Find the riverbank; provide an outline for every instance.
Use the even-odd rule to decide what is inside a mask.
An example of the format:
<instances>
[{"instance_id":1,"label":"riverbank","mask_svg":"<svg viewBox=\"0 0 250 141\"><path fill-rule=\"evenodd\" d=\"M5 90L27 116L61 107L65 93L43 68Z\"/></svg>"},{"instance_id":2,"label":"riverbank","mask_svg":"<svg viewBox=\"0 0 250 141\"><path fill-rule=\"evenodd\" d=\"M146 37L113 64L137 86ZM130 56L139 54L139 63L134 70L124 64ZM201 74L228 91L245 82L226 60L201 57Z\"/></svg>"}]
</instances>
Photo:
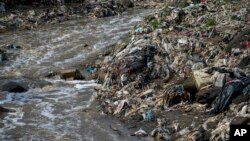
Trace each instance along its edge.
<instances>
[{"instance_id":1,"label":"riverbank","mask_svg":"<svg viewBox=\"0 0 250 141\"><path fill-rule=\"evenodd\" d=\"M7 30L14 29L16 30L19 29L31 30L39 26L60 23L65 21L74 20L82 18L101 18L113 16L117 15L121 15L121 14L129 9L145 8L150 9L159 7L163 3L157 2L150 2L145 4L144 2L127 0L113 1L110 0L106 1L87 1L75 3L71 3L65 4L60 3L53 5L45 5L42 3L18 4L14 5L6 10L5 11L5 6L4 2L0 12L0 32L3 32Z\"/></svg>"},{"instance_id":2,"label":"riverbank","mask_svg":"<svg viewBox=\"0 0 250 141\"><path fill-rule=\"evenodd\" d=\"M162 139L173 140L225 140L229 139L229 124L244 124L249 123L249 100L250 96L249 89L250 77L249 50L249 14L248 14L249 8L245 5L248 1L243 1L236 3L227 2L223 3L215 1L206 1L200 3L194 4L181 8L167 6L155 13L144 18L144 21L135 26L130 35L123 43L116 45L110 54L106 54L103 62L97 73L99 74L104 73L99 77L103 83L103 86L96 88L98 92L97 100L100 103L103 113L120 118L128 124L140 126L142 130L137 129L138 132L134 132L136 137L151 136ZM154 130L144 125L154 126ZM241 84L236 86L239 81Z\"/></svg>"}]
</instances>

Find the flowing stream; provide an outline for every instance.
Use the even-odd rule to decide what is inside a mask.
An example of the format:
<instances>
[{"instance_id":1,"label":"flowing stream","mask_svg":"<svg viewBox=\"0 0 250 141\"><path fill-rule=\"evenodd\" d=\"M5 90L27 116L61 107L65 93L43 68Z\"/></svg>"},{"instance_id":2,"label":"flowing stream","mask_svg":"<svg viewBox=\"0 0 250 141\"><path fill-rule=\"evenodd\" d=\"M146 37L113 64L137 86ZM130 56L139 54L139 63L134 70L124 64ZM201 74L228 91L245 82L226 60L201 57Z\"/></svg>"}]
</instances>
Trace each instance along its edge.
<instances>
[{"instance_id":1,"label":"flowing stream","mask_svg":"<svg viewBox=\"0 0 250 141\"><path fill-rule=\"evenodd\" d=\"M14 43L22 46L22 49L10 50L14 55L4 65L0 66L0 78L13 78L17 81L26 78L34 80L46 80L49 84L42 87L31 87L27 92L21 93L16 93L0 92L1 97L0 101L0 105L7 108L15 111L0 116L0 140L9 141L14 141L18 140L23 141L86 141L90 140L97 141L128 140L139 140L136 138L131 138L125 130L123 135L119 135L110 129L108 125L113 124L122 129L121 123L110 120L106 120L97 114L91 111L91 106L95 96L93 88L97 85L94 81L66 81L58 79L45 79L43 75L51 71L56 71L74 67L89 59L93 53L115 43L119 42L124 37L125 37L135 24L142 20L143 16L150 12L150 10L137 10L131 11L122 15L108 18L98 19L85 19L75 20L48 26L29 31L11 31L0 34L0 46ZM84 47L86 43L89 47ZM85 109L89 112L84 112Z\"/></svg>"}]
</instances>

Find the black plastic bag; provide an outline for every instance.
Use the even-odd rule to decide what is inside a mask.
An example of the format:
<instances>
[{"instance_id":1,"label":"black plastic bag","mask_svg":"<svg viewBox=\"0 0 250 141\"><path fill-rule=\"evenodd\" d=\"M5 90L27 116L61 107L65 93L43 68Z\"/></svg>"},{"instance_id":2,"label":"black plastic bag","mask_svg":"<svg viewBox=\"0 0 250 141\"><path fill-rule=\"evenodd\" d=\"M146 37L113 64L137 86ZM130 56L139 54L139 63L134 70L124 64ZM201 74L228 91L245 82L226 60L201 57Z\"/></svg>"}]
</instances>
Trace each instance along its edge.
<instances>
[{"instance_id":1,"label":"black plastic bag","mask_svg":"<svg viewBox=\"0 0 250 141\"><path fill-rule=\"evenodd\" d=\"M247 86L250 84L250 78L248 77L243 77L236 79L225 84L220 94L217 98L215 102L215 106L212 112L217 114L227 109L231 103L233 98L234 98L240 94L242 94L242 90Z\"/></svg>"}]
</instances>

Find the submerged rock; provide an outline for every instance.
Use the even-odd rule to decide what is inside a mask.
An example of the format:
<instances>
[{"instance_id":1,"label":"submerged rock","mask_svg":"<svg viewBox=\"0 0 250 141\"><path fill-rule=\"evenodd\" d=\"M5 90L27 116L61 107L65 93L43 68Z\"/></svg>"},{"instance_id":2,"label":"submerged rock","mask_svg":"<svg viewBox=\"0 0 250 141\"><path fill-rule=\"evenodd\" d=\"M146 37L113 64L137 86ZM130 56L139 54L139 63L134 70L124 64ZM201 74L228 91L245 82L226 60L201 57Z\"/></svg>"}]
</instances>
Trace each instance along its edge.
<instances>
[{"instance_id":1,"label":"submerged rock","mask_svg":"<svg viewBox=\"0 0 250 141\"><path fill-rule=\"evenodd\" d=\"M0 114L3 113L10 112L11 110L5 108L0 106Z\"/></svg>"},{"instance_id":2,"label":"submerged rock","mask_svg":"<svg viewBox=\"0 0 250 141\"><path fill-rule=\"evenodd\" d=\"M4 91L12 92L16 93L20 93L28 91L28 86L24 85L25 84L20 84L16 82L10 82L2 86L1 90Z\"/></svg>"}]
</instances>

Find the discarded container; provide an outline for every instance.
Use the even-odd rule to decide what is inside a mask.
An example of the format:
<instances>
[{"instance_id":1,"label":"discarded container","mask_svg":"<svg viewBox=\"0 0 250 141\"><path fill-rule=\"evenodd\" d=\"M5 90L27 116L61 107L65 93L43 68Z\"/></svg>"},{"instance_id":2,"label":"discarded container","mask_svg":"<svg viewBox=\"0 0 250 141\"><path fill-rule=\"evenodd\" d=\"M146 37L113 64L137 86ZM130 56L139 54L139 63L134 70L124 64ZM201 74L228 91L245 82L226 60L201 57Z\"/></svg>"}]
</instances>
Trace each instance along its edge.
<instances>
[{"instance_id":1,"label":"discarded container","mask_svg":"<svg viewBox=\"0 0 250 141\"><path fill-rule=\"evenodd\" d=\"M197 71L193 71L193 78L195 82L197 89L199 89L212 83L211 75L207 73L206 73L202 70L195 70Z\"/></svg>"},{"instance_id":2,"label":"discarded container","mask_svg":"<svg viewBox=\"0 0 250 141\"><path fill-rule=\"evenodd\" d=\"M69 70L64 70L60 72L61 75L59 76L63 79L70 80L83 79L83 77L80 72L79 70L75 69L67 69Z\"/></svg>"}]
</instances>

